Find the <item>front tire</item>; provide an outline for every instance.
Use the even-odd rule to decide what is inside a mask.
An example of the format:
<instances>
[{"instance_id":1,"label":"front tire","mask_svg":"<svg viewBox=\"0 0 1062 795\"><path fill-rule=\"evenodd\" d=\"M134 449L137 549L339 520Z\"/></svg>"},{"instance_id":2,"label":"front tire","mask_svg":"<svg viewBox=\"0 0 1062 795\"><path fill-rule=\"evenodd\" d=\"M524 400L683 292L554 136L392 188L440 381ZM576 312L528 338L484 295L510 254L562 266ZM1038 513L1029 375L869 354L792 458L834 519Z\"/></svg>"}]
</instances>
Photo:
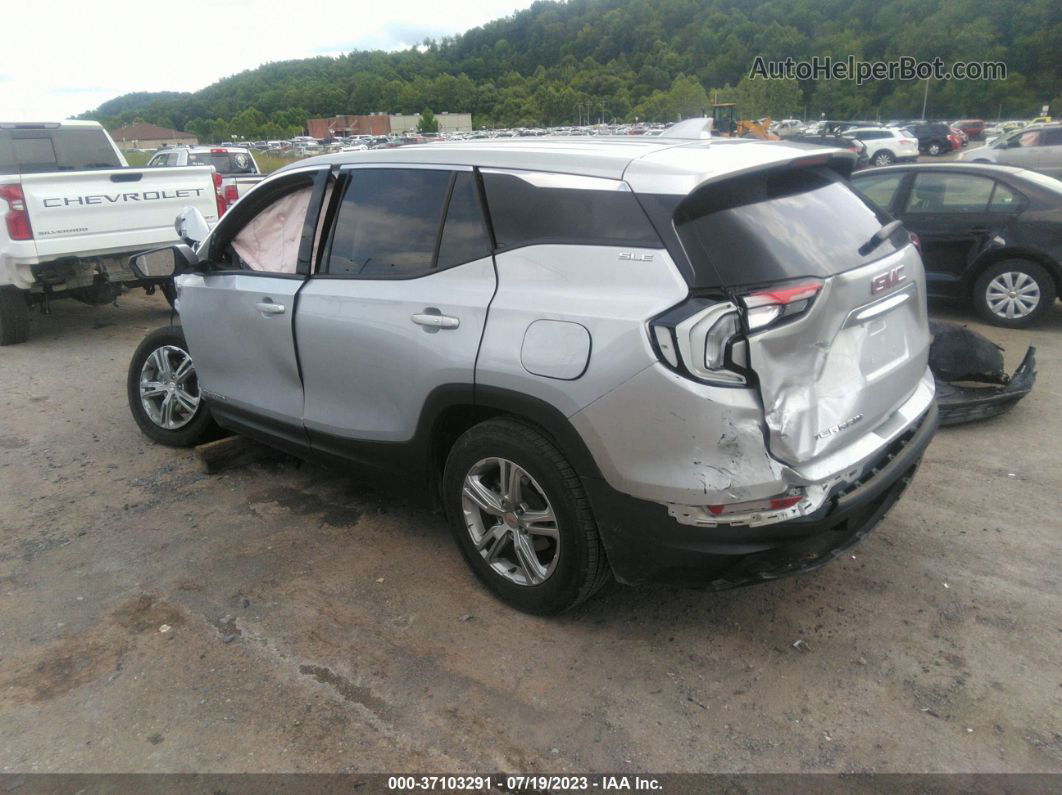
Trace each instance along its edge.
<instances>
[{"instance_id":1,"label":"front tire","mask_svg":"<svg viewBox=\"0 0 1062 795\"><path fill-rule=\"evenodd\" d=\"M554 614L570 608L591 596L607 581L610 572L590 506L579 477L554 443L533 427L517 420L490 419L466 431L450 449L442 479L442 500L453 533L466 562L480 580L503 602L521 611L534 614Z\"/></svg>"},{"instance_id":2,"label":"front tire","mask_svg":"<svg viewBox=\"0 0 1062 795\"><path fill-rule=\"evenodd\" d=\"M1055 283L1045 268L1039 264L1028 260L1012 259L1002 261L986 269L977 279L974 286L974 302L979 315L987 322L997 326L1012 328L1025 328L1039 320L1050 308L1056 297Z\"/></svg>"},{"instance_id":3,"label":"front tire","mask_svg":"<svg viewBox=\"0 0 1062 795\"><path fill-rule=\"evenodd\" d=\"M883 150L876 153L872 159L872 164L875 166L887 166L893 164L895 161L895 157L891 151Z\"/></svg>"},{"instance_id":4,"label":"front tire","mask_svg":"<svg viewBox=\"0 0 1062 795\"><path fill-rule=\"evenodd\" d=\"M24 343L28 338L29 316L29 307L25 295L16 287L8 285L0 288L0 346L4 346Z\"/></svg>"},{"instance_id":5,"label":"front tire","mask_svg":"<svg viewBox=\"0 0 1062 795\"><path fill-rule=\"evenodd\" d=\"M190 447L205 441L213 432L215 427L208 408L202 397L195 368L182 329L176 325L157 329L149 334L136 349L130 363L127 380L127 393L130 409L137 424L145 435L161 444L174 447Z\"/></svg>"},{"instance_id":6,"label":"front tire","mask_svg":"<svg viewBox=\"0 0 1062 795\"><path fill-rule=\"evenodd\" d=\"M942 145L938 142L933 142L928 145L927 151L929 155L934 156L938 156L942 154L944 150Z\"/></svg>"}]
</instances>

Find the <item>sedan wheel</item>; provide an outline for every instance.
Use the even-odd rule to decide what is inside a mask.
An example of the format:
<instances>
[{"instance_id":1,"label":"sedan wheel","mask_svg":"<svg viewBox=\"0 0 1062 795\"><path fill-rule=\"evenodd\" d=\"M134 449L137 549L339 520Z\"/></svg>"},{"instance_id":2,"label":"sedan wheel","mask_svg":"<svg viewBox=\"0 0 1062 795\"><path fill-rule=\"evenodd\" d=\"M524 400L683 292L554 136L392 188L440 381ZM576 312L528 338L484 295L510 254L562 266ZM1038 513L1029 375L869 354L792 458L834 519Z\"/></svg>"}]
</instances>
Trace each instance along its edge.
<instances>
[{"instance_id":1,"label":"sedan wheel","mask_svg":"<svg viewBox=\"0 0 1062 795\"><path fill-rule=\"evenodd\" d=\"M999 274L988 283L986 300L991 311L999 317L1008 320L1025 318L1033 312L1041 301L1041 292L1036 282L1026 273L1009 271Z\"/></svg>"},{"instance_id":2,"label":"sedan wheel","mask_svg":"<svg viewBox=\"0 0 1062 795\"><path fill-rule=\"evenodd\" d=\"M928 146L928 154L933 156L937 156L941 154L944 148L938 143L934 142Z\"/></svg>"},{"instance_id":3,"label":"sedan wheel","mask_svg":"<svg viewBox=\"0 0 1062 795\"><path fill-rule=\"evenodd\" d=\"M979 276L974 287L974 299L979 312L985 320L996 325L1017 328L1026 327L1036 321L1053 303L1055 296L1055 285L1051 276L1039 263L1015 259L1000 262L990 267Z\"/></svg>"},{"instance_id":4,"label":"sedan wheel","mask_svg":"<svg viewBox=\"0 0 1062 795\"><path fill-rule=\"evenodd\" d=\"M886 151L882 151L875 154L872 161L875 166L886 166L892 164L895 160L895 159L891 152Z\"/></svg>"}]
</instances>

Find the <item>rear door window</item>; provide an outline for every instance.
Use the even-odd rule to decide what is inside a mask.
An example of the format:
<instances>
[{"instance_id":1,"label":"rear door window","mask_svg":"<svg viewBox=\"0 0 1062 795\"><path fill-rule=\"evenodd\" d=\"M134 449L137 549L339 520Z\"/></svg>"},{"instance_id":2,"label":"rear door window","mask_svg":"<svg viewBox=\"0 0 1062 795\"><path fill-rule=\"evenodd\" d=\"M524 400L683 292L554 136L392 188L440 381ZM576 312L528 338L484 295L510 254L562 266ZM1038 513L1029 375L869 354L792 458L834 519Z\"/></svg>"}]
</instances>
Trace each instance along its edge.
<instances>
[{"instance_id":1,"label":"rear door window","mask_svg":"<svg viewBox=\"0 0 1062 795\"><path fill-rule=\"evenodd\" d=\"M458 172L455 177L439 247L437 267L441 269L469 262L490 255L491 244L488 236L473 174L469 172Z\"/></svg>"},{"instance_id":2,"label":"rear door window","mask_svg":"<svg viewBox=\"0 0 1062 795\"><path fill-rule=\"evenodd\" d=\"M994 186L994 180L981 176L935 172L916 173L906 211L911 214L956 213L982 213L986 211Z\"/></svg>"},{"instance_id":3,"label":"rear door window","mask_svg":"<svg viewBox=\"0 0 1062 795\"><path fill-rule=\"evenodd\" d=\"M860 175L852 180L853 184L878 207L884 210L888 210L899 187L905 175L901 172L896 173Z\"/></svg>"}]
</instances>

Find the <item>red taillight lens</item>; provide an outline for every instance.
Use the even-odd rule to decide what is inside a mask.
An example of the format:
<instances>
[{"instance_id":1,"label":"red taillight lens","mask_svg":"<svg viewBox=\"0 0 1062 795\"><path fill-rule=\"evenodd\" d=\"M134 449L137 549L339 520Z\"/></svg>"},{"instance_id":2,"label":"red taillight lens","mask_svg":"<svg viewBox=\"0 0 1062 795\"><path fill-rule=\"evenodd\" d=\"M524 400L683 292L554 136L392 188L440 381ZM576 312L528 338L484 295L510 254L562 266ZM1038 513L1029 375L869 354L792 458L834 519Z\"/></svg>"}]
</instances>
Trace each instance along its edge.
<instances>
[{"instance_id":1,"label":"red taillight lens","mask_svg":"<svg viewBox=\"0 0 1062 795\"><path fill-rule=\"evenodd\" d=\"M792 318L805 312L823 287L823 280L813 279L751 291L742 298L747 311L748 330L753 331L764 328L780 320Z\"/></svg>"},{"instance_id":2,"label":"red taillight lens","mask_svg":"<svg viewBox=\"0 0 1062 795\"><path fill-rule=\"evenodd\" d=\"M224 197L228 205L234 204L239 198L238 190L235 185L229 185L225 187L224 193Z\"/></svg>"},{"instance_id":3,"label":"red taillight lens","mask_svg":"<svg viewBox=\"0 0 1062 795\"><path fill-rule=\"evenodd\" d=\"M922 253L922 249L920 237L916 234L912 232L909 232L909 236L911 243L915 246L921 256Z\"/></svg>"},{"instance_id":4,"label":"red taillight lens","mask_svg":"<svg viewBox=\"0 0 1062 795\"><path fill-rule=\"evenodd\" d=\"M222 176L215 171L213 174L213 183L215 188L217 211L219 220L224 215L228 208L228 203L222 191Z\"/></svg>"},{"instance_id":5,"label":"red taillight lens","mask_svg":"<svg viewBox=\"0 0 1062 795\"><path fill-rule=\"evenodd\" d=\"M32 240L33 234L22 188L19 183L0 185L0 199L6 201L8 208L5 218L8 235L10 239L19 241Z\"/></svg>"}]
</instances>

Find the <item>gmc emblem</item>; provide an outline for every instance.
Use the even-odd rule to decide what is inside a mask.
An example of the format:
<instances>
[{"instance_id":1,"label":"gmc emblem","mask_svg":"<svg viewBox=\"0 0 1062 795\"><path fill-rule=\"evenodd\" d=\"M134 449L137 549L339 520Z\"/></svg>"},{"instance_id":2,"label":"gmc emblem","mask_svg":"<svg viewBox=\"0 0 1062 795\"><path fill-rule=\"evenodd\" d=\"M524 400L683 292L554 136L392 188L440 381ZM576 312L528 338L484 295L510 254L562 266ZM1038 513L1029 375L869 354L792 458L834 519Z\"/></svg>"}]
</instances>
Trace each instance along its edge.
<instances>
[{"instance_id":1,"label":"gmc emblem","mask_svg":"<svg viewBox=\"0 0 1062 795\"><path fill-rule=\"evenodd\" d=\"M871 284L870 293L873 295L896 286L906 279L904 272L905 266L900 265L887 272L880 274L872 279Z\"/></svg>"}]
</instances>

